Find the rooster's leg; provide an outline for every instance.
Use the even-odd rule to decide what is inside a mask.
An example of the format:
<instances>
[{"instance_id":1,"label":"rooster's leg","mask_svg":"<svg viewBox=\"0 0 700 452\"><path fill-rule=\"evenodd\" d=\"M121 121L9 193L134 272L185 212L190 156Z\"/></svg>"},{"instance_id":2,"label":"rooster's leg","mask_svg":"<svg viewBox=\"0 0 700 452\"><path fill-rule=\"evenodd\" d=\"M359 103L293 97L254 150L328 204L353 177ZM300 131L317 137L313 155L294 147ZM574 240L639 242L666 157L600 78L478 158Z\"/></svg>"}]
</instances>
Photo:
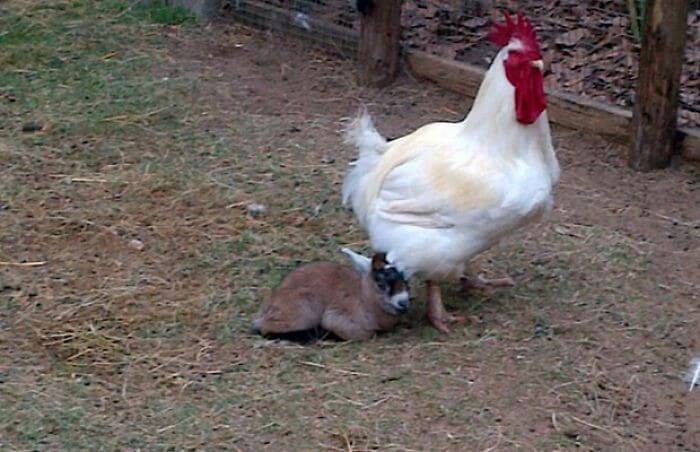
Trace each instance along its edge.
<instances>
[{"instance_id":1,"label":"rooster's leg","mask_svg":"<svg viewBox=\"0 0 700 452\"><path fill-rule=\"evenodd\" d=\"M447 323L454 322L460 322L465 320L464 317L447 313L444 307L442 299L439 285L433 281L428 280L426 282L428 293L428 297L427 316L432 325L442 333L449 333L450 331Z\"/></svg>"},{"instance_id":2,"label":"rooster's leg","mask_svg":"<svg viewBox=\"0 0 700 452\"><path fill-rule=\"evenodd\" d=\"M491 287L513 287L516 283L512 278L508 276L501 278L491 279L487 279L479 275L474 276L466 274L460 279L463 289L467 290L475 288L480 289Z\"/></svg>"}]
</instances>

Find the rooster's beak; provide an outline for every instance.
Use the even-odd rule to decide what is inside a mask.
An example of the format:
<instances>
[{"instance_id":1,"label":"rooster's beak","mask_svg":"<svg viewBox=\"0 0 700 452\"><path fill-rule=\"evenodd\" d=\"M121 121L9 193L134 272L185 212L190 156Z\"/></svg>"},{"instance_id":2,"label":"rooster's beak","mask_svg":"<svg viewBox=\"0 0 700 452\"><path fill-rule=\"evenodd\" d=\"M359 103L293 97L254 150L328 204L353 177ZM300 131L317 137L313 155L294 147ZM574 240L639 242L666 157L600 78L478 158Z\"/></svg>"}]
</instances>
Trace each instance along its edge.
<instances>
[{"instance_id":1,"label":"rooster's beak","mask_svg":"<svg viewBox=\"0 0 700 452\"><path fill-rule=\"evenodd\" d=\"M539 59L541 60L534 60L529 63L534 67L539 69L540 71L544 71L544 64L543 60Z\"/></svg>"}]
</instances>

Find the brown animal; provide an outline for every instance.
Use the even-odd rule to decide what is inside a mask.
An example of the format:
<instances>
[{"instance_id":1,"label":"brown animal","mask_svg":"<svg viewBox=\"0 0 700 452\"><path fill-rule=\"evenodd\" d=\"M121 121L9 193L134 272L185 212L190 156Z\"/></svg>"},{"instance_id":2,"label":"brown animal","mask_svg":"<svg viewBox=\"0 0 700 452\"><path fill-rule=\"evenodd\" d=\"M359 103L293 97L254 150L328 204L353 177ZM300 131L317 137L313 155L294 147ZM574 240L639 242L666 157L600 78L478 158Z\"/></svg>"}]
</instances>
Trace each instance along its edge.
<instances>
[{"instance_id":1,"label":"brown animal","mask_svg":"<svg viewBox=\"0 0 700 452\"><path fill-rule=\"evenodd\" d=\"M303 265L290 273L263 304L260 317L253 322L253 331L266 336L298 332L321 328L346 340L368 339L377 332L391 329L397 322L399 316L407 311L409 306L408 285L402 274L394 267L387 263L385 254L375 254L371 260L348 249L340 249L353 263L355 269L333 262L316 262Z\"/></svg>"}]
</instances>

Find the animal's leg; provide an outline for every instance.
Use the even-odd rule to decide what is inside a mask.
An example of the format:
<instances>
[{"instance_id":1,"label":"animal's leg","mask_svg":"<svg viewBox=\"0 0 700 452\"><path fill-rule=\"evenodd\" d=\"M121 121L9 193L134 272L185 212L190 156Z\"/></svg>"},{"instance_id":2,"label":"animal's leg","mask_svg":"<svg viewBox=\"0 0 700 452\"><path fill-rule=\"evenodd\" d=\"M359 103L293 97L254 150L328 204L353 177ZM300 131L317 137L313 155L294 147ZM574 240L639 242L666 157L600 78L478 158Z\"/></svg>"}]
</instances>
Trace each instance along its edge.
<instances>
[{"instance_id":1,"label":"animal's leg","mask_svg":"<svg viewBox=\"0 0 700 452\"><path fill-rule=\"evenodd\" d=\"M444 333L449 333L450 330L447 324L450 322L462 322L467 319L462 316L446 313L442 299L439 285L433 281L428 280L426 282L428 293L427 317L433 326L440 331Z\"/></svg>"},{"instance_id":2,"label":"animal's leg","mask_svg":"<svg viewBox=\"0 0 700 452\"><path fill-rule=\"evenodd\" d=\"M374 333L374 332L365 328L347 316L332 310L328 310L322 315L321 326L322 328L335 334L345 340L362 340L369 339Z\"/></svg>"},{"instance_id":3,"label":"animal's leg","mask_svg":"<svg viewBox=\"0 0 700 452\"><path fill-rule=\"evenodd\" d=\"M318 326L321 321L321 313L310 306L310 302L304 299L293 300L283 305L284 309L278 307L266 310L261 317L253 322L253 329L263 335L272 334L278 334L309 330Z\"/></svg>"},{"instance_id":4,"label":"animal's leg","mask_svg":"<svg viewBox=\"0 0 700 452\"><path fill-rule=\"evenodd\" d=\"M477 288L478 289L482 289L490 287L502 288L503 287L513 287L517 283L509 276L492 279L486 279L480 275L472 276L474 275L465 274L460 280L463 289L466 290Z\"/></svg>"}]
</instances>

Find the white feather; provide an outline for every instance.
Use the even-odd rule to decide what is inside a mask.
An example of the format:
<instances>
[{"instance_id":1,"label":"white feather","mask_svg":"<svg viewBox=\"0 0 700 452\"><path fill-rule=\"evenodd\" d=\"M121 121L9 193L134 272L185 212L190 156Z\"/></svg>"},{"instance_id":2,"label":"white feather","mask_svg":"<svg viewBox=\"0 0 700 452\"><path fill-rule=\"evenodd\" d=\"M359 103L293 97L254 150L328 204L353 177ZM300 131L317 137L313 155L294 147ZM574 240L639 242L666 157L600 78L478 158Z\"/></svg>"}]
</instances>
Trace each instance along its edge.
<instances>
[{"instance_id":1,"label":"white feather","mask_svg":"<svg viewBox=\"0 0 700 452\"><path fill-rule=\"evenodd\" d=\"M696 385L700 386L700 357L695 357L691 362L691 366L686 376L686 381L690 384L689 391L692 391Z\"/></svg>"},{"instance_id":2,"label":"white feather","mask_svg":"<svg viewBox=\"0 0 700 452\"><path fill-rule=\"evenodd\" d=\"M382 153L386 147L387 141L376 129L370 116L366 108L362 107L358 113L356 118L345 131L345 143L356 146L360 152L360 159L365 154Z\"/></svg>"},{"instance_id":3,"label":"white feather","mask_svg":"<svg viewBox=\"0 0 700 452\"><path fill-rule=\"evenodd\" d=\"M301 28L306 29L304 30L310 31L311 27L309 23L309 16L306 14L301 12L297 12L294 16L294 23Z\"/></svg>"},{"instance_id":4,"label":"white feather","mask_svg":"<svg viewBox=\"0 0 700 452\"><path fill-rule=\"evenodd\" d=\"M376 166L387 145L386 139L380 135L374 126L371 118L365 108L362 108L357 117L349 126L345 134L345 142L357 148L359 152L358 159L350 163L351 169L347 174L344 180L342 192L342 199L345 206L351 206L356 213L358 212L363 194L362 189L368 176Z\"/></svg>"}]
</instances>

